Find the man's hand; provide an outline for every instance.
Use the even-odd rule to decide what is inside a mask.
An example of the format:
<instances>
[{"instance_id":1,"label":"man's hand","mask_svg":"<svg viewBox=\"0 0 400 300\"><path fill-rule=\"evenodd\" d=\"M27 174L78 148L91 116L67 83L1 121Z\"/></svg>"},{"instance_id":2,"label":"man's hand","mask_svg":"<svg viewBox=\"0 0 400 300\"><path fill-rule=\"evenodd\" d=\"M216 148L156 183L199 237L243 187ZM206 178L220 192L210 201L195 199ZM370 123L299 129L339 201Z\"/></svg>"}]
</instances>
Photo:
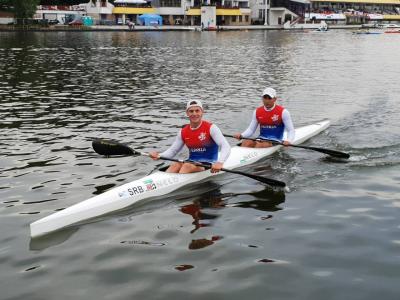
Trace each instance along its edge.
<instances>
[{"instance_id":1,"label":"man's hand","mask_svg":"<svg viewBox=\"0 0 400 300\"><path fill-rule=\"evenodd\" d=\"M233 137L239 140L243 139L242 138L240 133L236 133L238 134L234 134Z\"/></svg>"},{"instance_id":2,"label":"man's hand","mask_svg":"<svg viewBox=\"0 0 400 300\"><path fill-rule=\"evenodd\" d=\"M288 141L286 140L281 143L285 146L289 146L292 144Z\"/></svg>"},{"instance_id":3,"label":"man's hand","mask_svg":"<svg viewBox=\"0 0 400 300\"><path fill-rule=\"evenodd\" d=\"M217 163L212 164L211 171L211 173L216 173L220 171L223 167L223 163L219 162L215 162Z\"/></svg>"},{"instance_id":4,"label":"man's hand","mask_svg":"<svg viewBox=\"0 0 400 300\"><path fill-rule=\"evenodd\" d=\"M151 151L153 152L149 152L149 157L153 159L154 160L158 160L160 157L159 153L155 151Z\"/></svg>"}]
</instances>

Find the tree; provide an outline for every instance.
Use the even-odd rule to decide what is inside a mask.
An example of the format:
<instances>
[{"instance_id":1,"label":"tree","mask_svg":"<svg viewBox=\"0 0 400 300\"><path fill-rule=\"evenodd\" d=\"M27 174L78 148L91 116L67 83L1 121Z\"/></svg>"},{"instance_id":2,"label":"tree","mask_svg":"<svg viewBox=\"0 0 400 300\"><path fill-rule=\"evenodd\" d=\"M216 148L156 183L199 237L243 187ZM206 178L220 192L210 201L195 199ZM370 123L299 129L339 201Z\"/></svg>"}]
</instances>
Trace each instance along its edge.
<instances>
[{"instance_id":1,"label":"tree","mask_svg":"<svg viewBox=\"0 0 400 300\"><path fill-rule=\"evenodd\" d=\"M12 11L13 9L13 0L0 0L0 11Z\"/></svg>"},{"instance_id":2,"label":"tree","mask_svg":"<svg viewBox=\"0 0 400 300\"><path fill-rule=\"evenodd\" d=\"M37 5L39 4L40 0L14 0L13 2L15 18L20 19L32 18L35 13L37 9Z\"/></svg>"}]
</instances>

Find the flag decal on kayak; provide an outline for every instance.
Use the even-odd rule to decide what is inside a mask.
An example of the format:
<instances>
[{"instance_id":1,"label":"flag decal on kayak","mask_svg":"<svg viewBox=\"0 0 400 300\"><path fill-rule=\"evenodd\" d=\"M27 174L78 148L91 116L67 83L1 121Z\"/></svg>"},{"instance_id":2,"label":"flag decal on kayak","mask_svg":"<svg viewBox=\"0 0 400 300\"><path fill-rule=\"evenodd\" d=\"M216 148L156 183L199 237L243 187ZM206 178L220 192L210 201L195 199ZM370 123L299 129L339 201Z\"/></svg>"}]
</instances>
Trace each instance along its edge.
<instances>
[{"instance_id":1,"label":"flag decal on kayak","mask_svg":"<svg viewBox=\"0 0 400 300\"><path fill-rule=\"evenodd\" d=\"M148 191L155 190L157 187L155 183L154 183L152 179L146 179L148 180L144 180L143 183L144 183L146 187L146 191Z\"/></svg>"},{"instance_id":2,"label":"flag decal on kayak","mask_svg":"<svg viewBox=\"0 0 400 300\"><path fill-rule=\"evenodd\" d=\"M244 163L258 156L258 153L256 152L252 152L250 153L246 154L248 155L244 155L240 161L240 163Z\"/></svg>"}]
</instances>

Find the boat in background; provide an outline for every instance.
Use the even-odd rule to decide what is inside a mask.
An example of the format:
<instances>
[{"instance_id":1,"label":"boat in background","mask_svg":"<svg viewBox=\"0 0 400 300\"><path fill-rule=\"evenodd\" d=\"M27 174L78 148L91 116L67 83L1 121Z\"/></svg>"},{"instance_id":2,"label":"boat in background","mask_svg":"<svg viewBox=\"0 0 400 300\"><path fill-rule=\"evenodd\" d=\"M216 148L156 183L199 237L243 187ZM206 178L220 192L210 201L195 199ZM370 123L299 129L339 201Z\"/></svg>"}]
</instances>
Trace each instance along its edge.
<instances>
[{"instance_id":1,"label":"boat in background","mask_svg":"<svg viewBox=\"0 0 400 300\"><path fill-rule=\"evenodd\" d=\"M372 31L372 32L367 29L361 29L357 31L353 31L353 34L376 34L374 35L378 34L382 34L382 32L380 32Z\"/></svg>"},{"instance_id":2,"label":"boat in background","mask_svg":"<svg viewBox=\"0 0 400 300\"><path fill-rule=\"evenodd\" d=\"M391 34L393 34L400 33L400 29L394 30L396 29L394 29L390 30L384 31L384 33Z\"/></svg>"}]
</instances>

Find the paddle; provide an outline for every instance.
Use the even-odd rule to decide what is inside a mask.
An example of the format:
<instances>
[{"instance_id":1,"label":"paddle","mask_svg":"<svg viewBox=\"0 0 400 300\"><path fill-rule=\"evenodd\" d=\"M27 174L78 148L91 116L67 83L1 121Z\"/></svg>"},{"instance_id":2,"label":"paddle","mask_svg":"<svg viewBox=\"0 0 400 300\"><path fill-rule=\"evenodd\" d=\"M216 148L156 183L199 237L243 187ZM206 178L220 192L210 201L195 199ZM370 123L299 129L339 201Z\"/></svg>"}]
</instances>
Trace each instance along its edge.
<instances>
[{"instance_id":1,"label":"paddle","mask_svg":"<svg viewBox=\"0 0 400 300\"><path fill-rule=\"evenodd\" d=\"M322 148L306 146L296 145L291 144L290 147L294 147L312 150L330 155L331 156L339 158L345 158L347 159L351 156L347 153L346 153L334 150ZM255 141L266 141L270 142L275 145L283 145L283 143L279 141L275 140L260 138L242 138L245 139ZM223 135L227 137L236 138L232 135L229 135L225 134Z\"/></svg>"},{"instance_id":2,"label":"paddle","mask_svg":"<svg viewBox=\"0 0 400 300\"><path fill-rule=\"evenodd\" d=\"M135 150L124 144L115 141L109 140L96 139L92 142L92 146L95 152L101 155L109 156L112 155L132 155L151 156L147 153L141 152ZM233 170L223 168L220 170L226 172L240 175L245 176L272 186L285 187L286 185L284 182L268 178L261 176ZM211 168L211 164L196 162L182 160L162 157L159 159L170 161L184 163L189 163L209 169Z\"/></svg>"}]
</instances>

